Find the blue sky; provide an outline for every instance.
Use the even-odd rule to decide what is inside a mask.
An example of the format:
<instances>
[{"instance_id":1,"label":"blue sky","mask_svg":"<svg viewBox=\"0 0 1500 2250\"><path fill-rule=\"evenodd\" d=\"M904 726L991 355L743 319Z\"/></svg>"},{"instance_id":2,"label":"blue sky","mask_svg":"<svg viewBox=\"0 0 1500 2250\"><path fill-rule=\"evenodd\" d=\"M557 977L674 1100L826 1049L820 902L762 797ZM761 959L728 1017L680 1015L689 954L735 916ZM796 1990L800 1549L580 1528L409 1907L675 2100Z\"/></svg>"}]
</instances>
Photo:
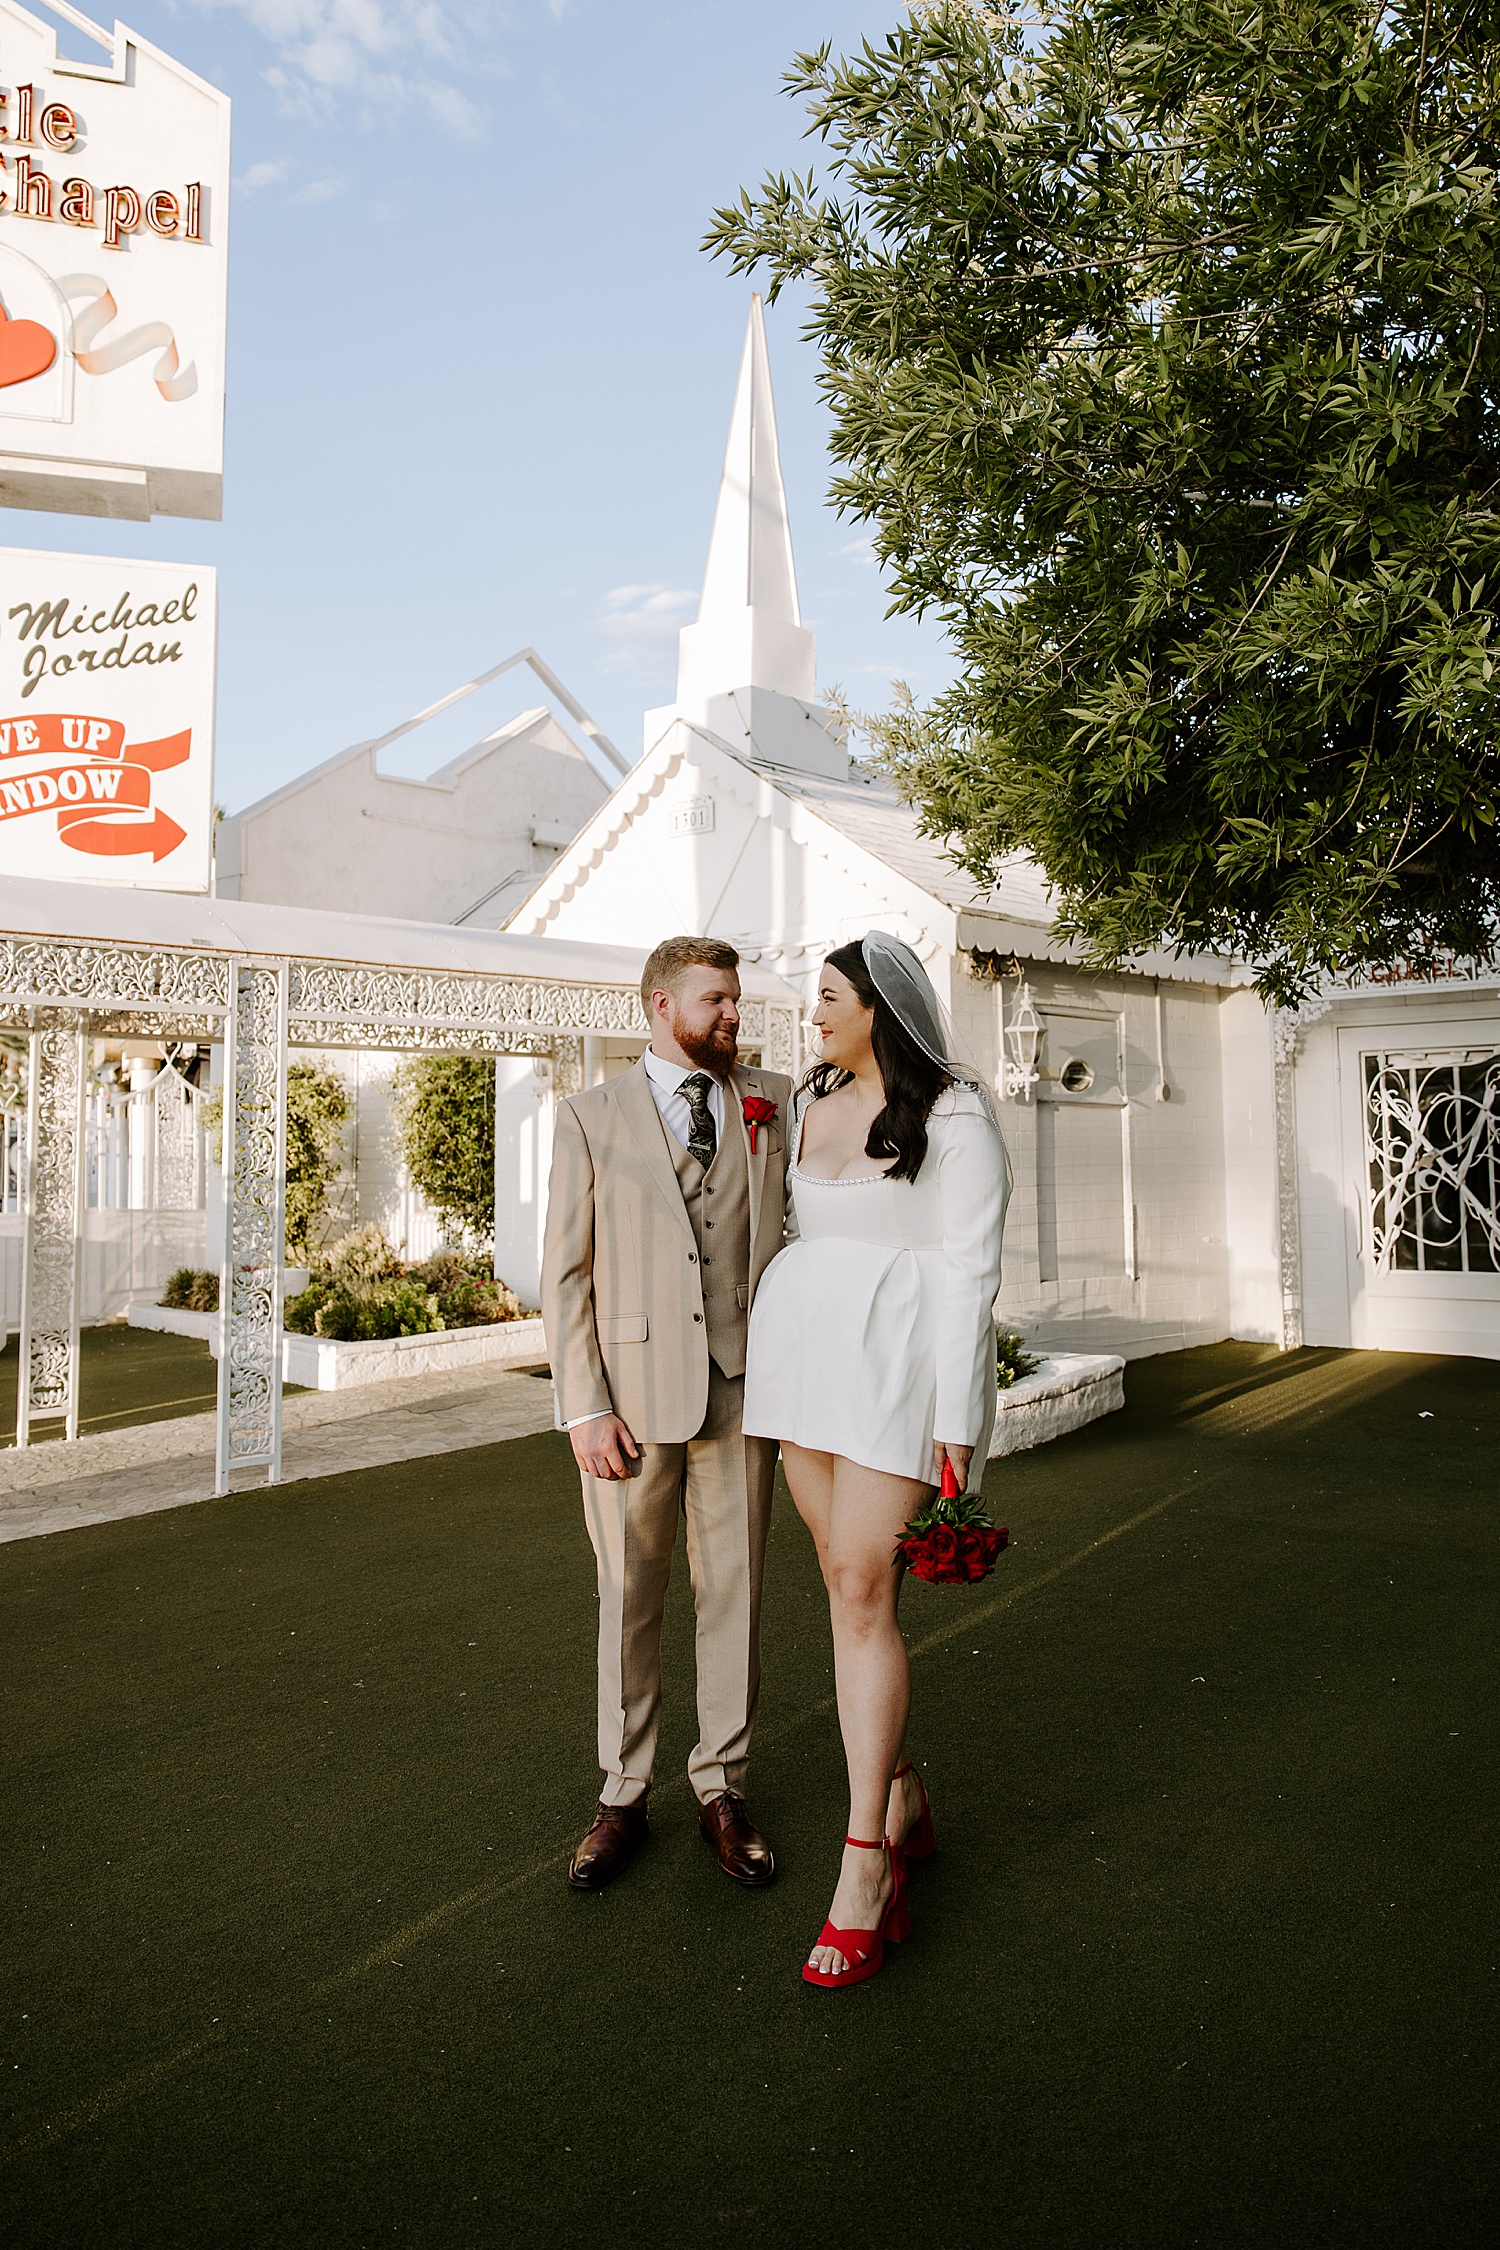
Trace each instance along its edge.
<instances>
[{"instance_id":1,"label":"blue sky","mask_svg":"<svg viewBox=\"0 0 1500 2250\"><path fill-rule=\"evenodd\" d=\"M677 627L694 615L751 286L697 249L714 207L768 170L808 164L803 112L779 90L792 55L827 38L840 50L891 27L899 0L674 0L130 0L130 25L230 92L235 105L224 522L121 525L11 511L9 544L214 562L220 569L219 797L234 809L352 742L378 734L519 646L534 644L628 755L639 752L642 708L672 698ZM804 616L819 632L819 677L865 707L883 702L893 674L928 692L950 671L938 628L893 619L860 529L827 508L826 422L798 306L784 298L768 324ZM391 770L424 771L539 693L513 678L390 756Z\"/></svg>"}]
</instances>

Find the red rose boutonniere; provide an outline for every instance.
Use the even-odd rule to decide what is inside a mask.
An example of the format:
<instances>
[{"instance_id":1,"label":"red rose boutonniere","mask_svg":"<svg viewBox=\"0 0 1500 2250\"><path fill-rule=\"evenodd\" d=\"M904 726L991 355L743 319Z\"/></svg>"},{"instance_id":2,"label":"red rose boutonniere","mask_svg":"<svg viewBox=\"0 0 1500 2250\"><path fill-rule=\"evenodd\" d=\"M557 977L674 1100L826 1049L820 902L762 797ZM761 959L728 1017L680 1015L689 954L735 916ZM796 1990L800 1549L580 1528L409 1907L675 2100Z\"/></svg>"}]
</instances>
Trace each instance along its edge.
<instances>
[{"instance_id":1,"label":"red rose boutonniere","mask_svg":"<svg viewBox=\"0 0 1500 2250\"><path fill-rule=\"evenodd\" d=\"M761 1125L769 1125L777 1115L777 1104L763 1097L750 1096L743 1099L742 1113L749 1132L751 1154L755 1153L757 1144L757 1128Z\"/></svg>"},{"instance_id":2,"label":"red rose boutonniere","mask_svg":"<svg viewBox=\"0 0 1500 2250\"><path fill-rule=\"evenodd\" d=\"M979 1502L959 1492L951 1463L946 1462L941 1492L905 1526L903 1535L897 1540L894 1561L917 1577L934 1584L965 1584L979 1581L993 1570L997 1557L1008 1541L1008 1530L991 1525Z\"/></svg>"}]
</instances>

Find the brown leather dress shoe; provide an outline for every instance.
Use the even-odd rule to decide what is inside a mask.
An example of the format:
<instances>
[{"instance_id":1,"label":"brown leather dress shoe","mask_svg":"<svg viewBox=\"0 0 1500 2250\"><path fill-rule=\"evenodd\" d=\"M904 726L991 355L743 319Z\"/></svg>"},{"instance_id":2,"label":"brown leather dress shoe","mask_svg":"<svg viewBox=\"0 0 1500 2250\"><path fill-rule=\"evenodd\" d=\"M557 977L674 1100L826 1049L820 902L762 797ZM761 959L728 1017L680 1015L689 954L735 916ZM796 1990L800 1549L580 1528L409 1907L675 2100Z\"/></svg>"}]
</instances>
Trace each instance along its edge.
<instances>
[{"instance_id":1,"label":"brown leather dress shoe","mask_svg":"<svg viewBox=\"0 0 1500 2250\"><path fill-rule=\"evenodd\" d=\"M734 1880L747 1886L762 1886L772 1882L775 1872L774 1854L765 1838L755 1829L744 1800L727 1790L699 1805L700 1832L714 1848L721 1868Z\"/></svg>"},{"instance_id":2,"label":"brown leather dress shoe","mask_svg":"<svg viewBox=\"0 0 1500 2250\"><path fill-rule=\"evenodd\" d=\"M648 1829L645 1798L617 1807L600 1802L592 1825L576 1849L567 1871L570 1886L589 1891L598 1891L624 1871L646 1838Z\"/></svg>"}]
</instances>

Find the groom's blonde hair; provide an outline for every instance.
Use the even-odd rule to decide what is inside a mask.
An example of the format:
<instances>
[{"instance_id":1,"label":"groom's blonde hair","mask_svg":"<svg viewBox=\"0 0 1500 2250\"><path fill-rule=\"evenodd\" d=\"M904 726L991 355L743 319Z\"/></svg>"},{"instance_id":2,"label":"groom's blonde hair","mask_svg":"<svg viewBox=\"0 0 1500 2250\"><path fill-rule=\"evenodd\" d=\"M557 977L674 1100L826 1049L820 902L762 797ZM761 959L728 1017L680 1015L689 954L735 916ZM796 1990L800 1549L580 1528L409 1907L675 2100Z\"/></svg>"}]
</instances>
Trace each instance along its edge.
<instances>
[{"instance_id":1,"label":"groom's blonde hair","mask_svg":"<svg viewBox=\"0 0 1500 2250\"><path fill-rule=\"evenodd\" d=\"M663 940L651 952L644 967L640 987L643 1007L649 1022L652 1014L651 995L660 988L676 998L685 969L695 966L705 966L727 971L739 968L740 955L727 941L703 936L680 935Z\"/></svg>"}]
</instances>

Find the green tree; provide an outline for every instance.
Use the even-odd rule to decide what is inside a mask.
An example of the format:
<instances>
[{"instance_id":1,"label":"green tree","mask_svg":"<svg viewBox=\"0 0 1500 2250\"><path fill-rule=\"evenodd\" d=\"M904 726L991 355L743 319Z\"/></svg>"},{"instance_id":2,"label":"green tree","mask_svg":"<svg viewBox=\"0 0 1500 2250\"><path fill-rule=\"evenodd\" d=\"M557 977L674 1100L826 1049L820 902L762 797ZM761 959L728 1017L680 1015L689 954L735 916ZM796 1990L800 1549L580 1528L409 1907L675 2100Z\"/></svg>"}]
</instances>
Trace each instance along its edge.
<instances>
[{"instance_id":1,"label":"green tree","mask_svg":"<svg viewBox=\"0 0 1500 2250\"><path fill-rule=\"evenodd\" d=\"M1099 965L1162 942L1238 951L1261 963L1263 990L1290 999L1318 975L1396 958L1488 953L1498 939L1495 612L1500 595L1500 333L1490 323L1500 289L1500 9L1495 0L1061 0L1029 21L948 0L846 61L811 53L789 75L828 151L826 180L773 178L716 217L711 248L809 287L844 511L872 522L896 609L939 614L961 660L957 683L924 709L906 695L872 729L880 753L924 818L981 879L1017 850L1034 854L1058 889L1062 921Z\"/></svg>"},{"instance_id":2,"label":"green tree","mask_svg":"<svg viewBox=\"0 0 1500 2250\"><path fill-rule=\"evenodd\" d=\"M286 1248L292 1263L313 1259L322 1247L330 1226L329 1191L341 1168L344 1130L350 1109L347 1086L339 1075L304 1060L290 1063L287 1082L286 1203Z\"/></svg>"},{"instance_id":3,"label":"green tree","mask_svg":"<svg viewBox=\"0 0 1500 2250\"><path fill-rule=\"evenodd\" d=\"M493 1061L461 1056L422 1056L400 1064L395 1076L395 1105L404 1160L413 1183L452 1234L480 1244L493 1242L495 1183L495 1073Z\"/></svg>"}]
</instances>

